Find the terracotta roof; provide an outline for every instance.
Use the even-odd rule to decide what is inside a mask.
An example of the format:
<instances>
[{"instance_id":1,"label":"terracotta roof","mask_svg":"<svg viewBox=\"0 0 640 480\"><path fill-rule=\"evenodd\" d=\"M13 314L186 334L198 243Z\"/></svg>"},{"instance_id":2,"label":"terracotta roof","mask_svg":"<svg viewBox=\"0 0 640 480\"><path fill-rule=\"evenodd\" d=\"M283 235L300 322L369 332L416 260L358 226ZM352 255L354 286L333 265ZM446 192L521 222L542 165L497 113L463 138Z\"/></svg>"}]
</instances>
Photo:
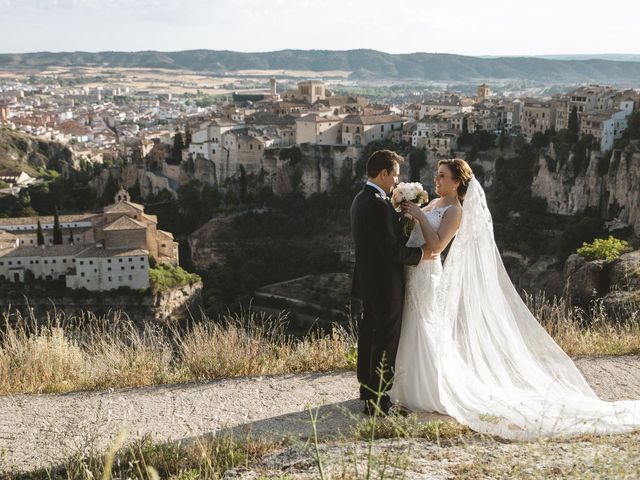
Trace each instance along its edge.
<instances>
[{"instance_id":1,"label":"terracotta roof","mask_svg":"<svg viewBox=\"0 0 640 480\"><path fill-rule=\"evenodd\" d=\"M336 116L331 115L321 116L317 114L313 113L299 118L297 121L314 122L337 122L341 121L341 118Z\"/></svg>"},{"instance_id":2,"label":"terracotta roof","mask_svg":"<svg viewBox=\"0 0 640 480\"><path fill-rule=\"evenodd\" d=\"M165 231L161 230L157 230L157 233L165 236L172 240L174 239L173 233Z\"/></svg>"},{"instance_id":3,"label":"terracotta roof","mask_svg":"<svg viewBox=\"0 0 640 480\"><path fill-rule=\"evenodd\" d=\"M101 258L125 256L148 256L149 254L148 250L144 249L119 248L111 249L100 247L90 247L76 256L79 258Z\"/></svg>"},{"instance_id":4,"label":"terracotta roof","mask_svg":"<svg viewBox=\"0 0 640 480\"><path fill-rule=\"evenodd\" d=\"M110 224L104 227L103 231L133 230L143 229L147 229L146 225L142 223L127 216L121 216Z\"/></svg>"},{"instance_id":5,"label":"terracotta roof","mask_svg":"<svg viewBox=\"0 0 640 480\"><path fill-rule=\"evenodd\" d=\"M104 213L125 213L133 211L144 211L144 207L139 204L127 201L123 201L106 207L104 207Z\"/></svg>"},{"instance_id":6,"label":"terracotta roof","mask_svg":"<svg viewBox=\"0 0 640 480\"><path fill-rule=\"evenodd\" d=\"M0 257L10 258L21 257L44 257L67 256L75 256L79 253L89 248L93 248L85 245L52 245L48 246L19 246L6 252L0 252Z\"/></svg>"},{"instance_id":7,"label":"terracotta roof","mask_svg":"<svg viewBox=\"0 0 640 480\"><path fill-rule=\"evenodd\" d=\"M54 224L54 216L40 216L38 217L28 217L6 218L0 218L0 229L3 226L12 226L36 224L39 219L42 224ZM60 215L59 217L60 223L70 223L90 220L98 215L91 213L86 214L68 215Z\"/></svg>"},{"instance_id":8,"label":"terracotta roof","mask_svg":"<svg viewBox=\"0 0 640 480\"><path fill-rule=\"evenodd\" d=\"M215 118L210 122L218 126L235 126L239 125L235 121L224 118Z\"/></svg>"},{"instance_id":9,"label":"terracotta roof","mask_svg":"<svg viewBox=\"0 0 640 480\"><path fill-rule=\"evenodd\" d=\"M93 230L93 227L89 226L85 227L69 227L66 226L62 227L63 235L68 234L70 228L74 234L79 233L83 233L87 231ZM33 228L26 229L16 230L11 233L17 236L27 235L31 235L37 232L37 226L33 226ZM52 229L43 227L46 233L52 230Z\"/></svg>"},{"instance_id":10,"label":"terracotta roof","mask_svg":"<svg viewBox=\"0 0 640 480\"><path fill-rule=\"evenodd\" d=\"M397 115L348 115L342 122L346 124L351 124L366 125L387 123L402 122L403 118Z\"/></svg>"},{"instance_id":11,"label":"terracotta roof","mask_svg":"<svg viewBox=\"0 0 640 480\"><path fill-rule=\"evenodd\" d=\"M142 218L146 220L150 221L157 224L158 223L158 219L156 215L152 215L144 213L143 212Z\"/></svg>"}]
</instances>

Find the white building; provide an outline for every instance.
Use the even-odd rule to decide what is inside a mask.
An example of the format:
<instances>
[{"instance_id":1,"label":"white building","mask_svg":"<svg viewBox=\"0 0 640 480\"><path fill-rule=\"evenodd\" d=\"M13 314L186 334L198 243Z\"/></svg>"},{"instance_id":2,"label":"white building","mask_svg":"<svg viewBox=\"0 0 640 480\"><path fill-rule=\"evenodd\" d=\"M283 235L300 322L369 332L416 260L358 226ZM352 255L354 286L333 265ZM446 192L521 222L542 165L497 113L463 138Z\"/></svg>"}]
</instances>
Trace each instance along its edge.
<instances>
[{"instance_id":1,"label":"white building","mask_svg":"<svg viewBox=\"0 0 640 480\"><path fill-rule=\"evenodd\" d=\"M192 140L189 148L189 152L193 157L200 155L208 160L212 160L221 146L223 134L230 131L243 128L243 126L232 120L221 118L216 118L208 122L206 122L200 125L200 129L192 134Z\"/></svg>"},{"instance_id":2,"label":"white building","mask_svg":"<svg viewBox=\"0 0 640 480\"><path fill-rule=\"evenodd\" d=\"M78 253L75 257L75 272L66 276L66 283L68 288L84 288L95 291L101 291L115 289L121 287L127 287L133 289L145 289L149 287L149 251L141 249L107 249L97 246L88 248Z\"/></svg>"},{"instance_id":3,"label":"white building","mask_svg":"<svg viewBox=\"0 0 640 480\"><path fill-rule=\"evenodd\" d=\"M589 134L594 136L599 143L601 151L607 151L613 148L615 139L621 139L624 131L628 126L627 117L633 112L633 101L626 100L619 103L619 110L598 111L594 111L584 114L580 118L580 131L582 135Z\"/></svg>"}]
</instances>

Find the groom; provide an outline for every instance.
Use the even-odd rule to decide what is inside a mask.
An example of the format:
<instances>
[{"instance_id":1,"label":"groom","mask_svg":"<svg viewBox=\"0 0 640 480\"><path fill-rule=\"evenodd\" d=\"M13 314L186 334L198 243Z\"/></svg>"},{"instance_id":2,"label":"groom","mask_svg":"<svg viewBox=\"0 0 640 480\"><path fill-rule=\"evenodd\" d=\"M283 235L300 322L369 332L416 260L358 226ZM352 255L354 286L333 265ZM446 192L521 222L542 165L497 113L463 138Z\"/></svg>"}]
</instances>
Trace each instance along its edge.
<instances>
[{"instance_id":1,"label":"groom","mask_svg":"<svg viewBox=\"0 0 640 480\"><path fill-rule=\"evenodd\" d=\"M365 400L365 413L371 415L374 410L373 404L378 398L377 393L382 385L384 391L379 405L384 414L388 413L392 403L386 393L391 384L400 334L404 296L404 265L416 265L431 254L427 247L413 248L404 246L406 239L402 234L398 215L389 202L388 196L398 181L400 166L405 160L390 150L380 150L373 153L366 162L367 180L366 185L354 198L351 208L351 226L355 247L355 269L353 277L352 297L362 300L364 314L358 321L358 348L357 377L360 384L360 399Z\"/></svg>"}]
</instances>

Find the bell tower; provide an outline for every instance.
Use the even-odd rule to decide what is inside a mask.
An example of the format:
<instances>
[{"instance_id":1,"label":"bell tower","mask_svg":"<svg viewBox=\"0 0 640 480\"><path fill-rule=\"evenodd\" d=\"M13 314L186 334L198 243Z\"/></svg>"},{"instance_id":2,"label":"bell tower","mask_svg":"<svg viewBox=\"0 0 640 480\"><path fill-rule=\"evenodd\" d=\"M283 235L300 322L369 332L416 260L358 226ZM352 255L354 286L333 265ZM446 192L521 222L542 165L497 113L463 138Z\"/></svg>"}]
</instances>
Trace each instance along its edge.
<instances>
[{"instance_id":1,"label":"bell tower","mask_svg":"<svg viewBox=\"0 0 640 480\"><path fill-rule=\"evenodd\" d=\"M128 191L121 186L119 191L116 194L115 199L115 203L119 203L125 201L130 202L130 195Z\"/></svg>"}]
</instances>

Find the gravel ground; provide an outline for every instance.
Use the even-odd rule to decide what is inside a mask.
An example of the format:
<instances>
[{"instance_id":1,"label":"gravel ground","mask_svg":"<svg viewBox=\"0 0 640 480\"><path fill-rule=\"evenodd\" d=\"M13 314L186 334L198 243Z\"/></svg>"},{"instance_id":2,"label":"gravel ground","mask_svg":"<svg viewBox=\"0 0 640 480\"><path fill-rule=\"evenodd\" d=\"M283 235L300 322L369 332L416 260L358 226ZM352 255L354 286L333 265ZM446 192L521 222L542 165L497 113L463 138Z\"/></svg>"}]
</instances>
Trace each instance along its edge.
<instances>
[{"instance_id":1,"label":"gravel ground","mask_svg":"<svg viewBox=\"0 0 640 480\"><path fill-rule=\"evenodd\" d=\"M81 451L104 451L120 431L127 430L130 439L149 434L157 441L168 441L224 433L264 435L271 437L307 437L310 433L308 407L319 407L319 434L324 437L348 431L360 418L361 403L356 399L357 385L354 372L341 371L317 374L229 379L196 384L166 385L147 388L75 393L59 395L17 395L0 397L0 471L26 471L55 464L72 454ZM623 357L580 358L575 361L600 397L607 400L640 399L640 355ZM419 417L425 420L444 417L424 414Z\"/></svg>"}]
</instances>

